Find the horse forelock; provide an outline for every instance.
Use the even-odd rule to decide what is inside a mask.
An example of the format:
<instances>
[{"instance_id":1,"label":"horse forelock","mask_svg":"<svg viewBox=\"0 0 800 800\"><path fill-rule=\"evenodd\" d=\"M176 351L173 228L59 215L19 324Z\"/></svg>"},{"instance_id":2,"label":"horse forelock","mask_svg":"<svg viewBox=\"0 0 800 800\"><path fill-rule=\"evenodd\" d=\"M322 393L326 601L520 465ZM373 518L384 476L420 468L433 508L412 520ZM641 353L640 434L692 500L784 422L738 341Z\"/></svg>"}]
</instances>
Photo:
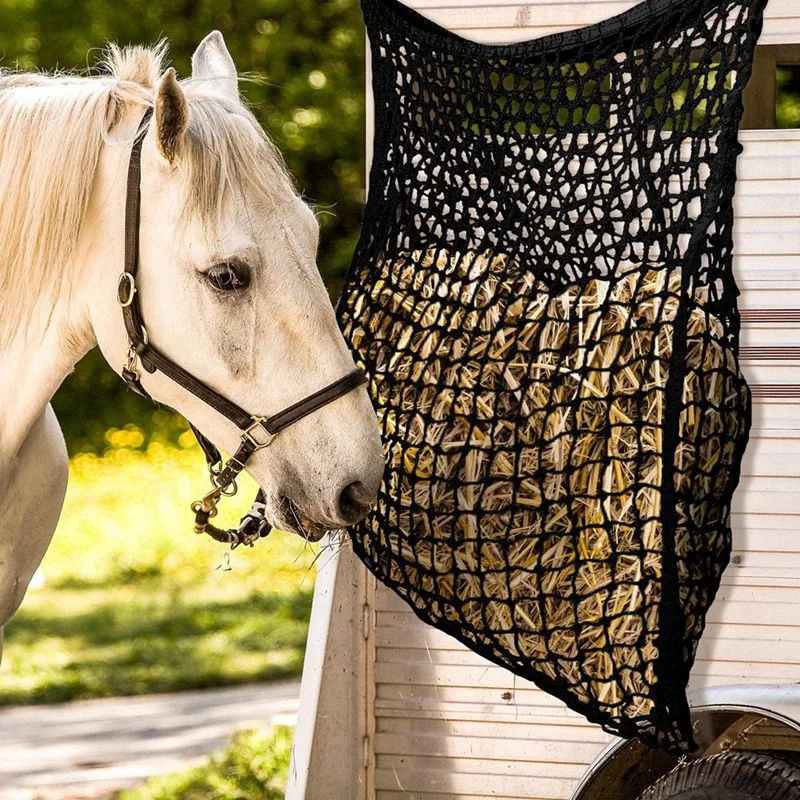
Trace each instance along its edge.
<instances>
[{"instance_id":1,"label":"horse forelock","mask_svg":"<svg viewBox=\"0 0 800 800\"><path fill-rule=\"evenodd\" d=\"M4 196L0 213L0 346L18 332L33 304L55 298L63 289L89 203L99 158L104 144L114 146L110 132L129 107L153 105L155 89L164 70L167 47L163 40L153 47L109 45L101 60L102 72L88 77L71 73L0 73L0 182ZM199 214L212 231L221 227L223 206L231 194L249 188L273 200L295 192L280 153L245 106L208 92L202 81L181 81L191 112L184 157L179 166L186 178L186 214Z\"/></svg>"}]
</instances>

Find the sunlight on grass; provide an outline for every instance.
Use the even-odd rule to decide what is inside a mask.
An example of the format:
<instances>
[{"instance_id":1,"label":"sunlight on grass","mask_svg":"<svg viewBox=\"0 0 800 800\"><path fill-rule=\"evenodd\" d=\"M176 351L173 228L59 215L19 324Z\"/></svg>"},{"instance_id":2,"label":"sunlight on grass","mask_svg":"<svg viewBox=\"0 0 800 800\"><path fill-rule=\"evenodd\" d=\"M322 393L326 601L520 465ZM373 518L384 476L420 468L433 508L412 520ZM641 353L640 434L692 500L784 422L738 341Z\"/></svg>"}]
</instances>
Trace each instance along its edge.
<instances>
[{"instance_id":1,"label":"sunlight on grass","mask_svg":"<svg viewBox=\"0 0 800 800\"><path fill-rule=\"evenodd\" d=\"M314 580L314 550L297 536L275 532L254 547L231 551L208 538L192 534L190 504L207 486L202 455L196 447L183 449L154 444L145 453L118 447L102 457L82 454L73 459L68 494L61 522L40 570L38 588L30 590L18 614L6 627L6 644L0 669L0 704L50 701L221 685L300 674ZM255 486L247 479L236 497L228 500L221 512L225 523L235 521L254 497Z\"/></svg>"},{"instance_id":2,"label":"sunlight on grass","mask_svg":"<svg viewBox=\"0 0 800 800\"><path fill-rule=\"evenodd\" d=\"M72 460L70 484L62 519L43 565L44 578L49 586L117 584L145 576L169 576L174 585L190 586L207 580L224 561L227 548L192 532L193 517L188 505L209 489L203 457L197 447L182 449L152 444L145 453L120 447L101 457L88 454L79 455ZM237 581L258 579L262 588L268 581L271 591L296 588L314 557L312 551L298 538L276 533L253 549L241 548L229 555ZM254 483L245 476L238 494L221 504L221 521L231 525L248 508L257 491ZM216 575L219 585L230 583L230 574Z\"/></svg>"},{"instance_id":3,"label":"sunlight on grass","mask_svg":"<svg viewBox=\"0 0 800 800\"><path fill-rule=\"evenodd\" d=\"M143 786L132 790L122 791L118 800L174 800L181 798L188 800L279 800L284 797L292 744L292 729L279 725L272 732L244 731L237 734L228 748L202 765L171 775L152 779Z\"/></svg>"}]
</instances>

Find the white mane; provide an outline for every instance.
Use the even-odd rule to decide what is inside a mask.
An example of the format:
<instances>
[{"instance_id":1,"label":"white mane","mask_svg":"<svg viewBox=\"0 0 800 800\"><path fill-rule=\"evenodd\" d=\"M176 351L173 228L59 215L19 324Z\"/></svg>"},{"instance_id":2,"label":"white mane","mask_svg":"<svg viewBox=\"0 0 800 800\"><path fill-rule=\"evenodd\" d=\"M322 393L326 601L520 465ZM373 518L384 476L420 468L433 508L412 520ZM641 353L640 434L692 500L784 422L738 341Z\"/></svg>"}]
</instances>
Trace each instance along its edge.
<instances>
[{"instance_id":1,"label":"white mane","mask_svg":"<svg viewBox=\"0 0 800 800\"><path fill-rule=\"evenodd\" d=\"M111 143L109 133L130 105L153 106L155 88L163 71L166 48L163 43L151 48L110 46L103 61L105 73L95 77L8 73L0 75L0 346L18 331L34 303L51 301L63 287L67 264L78 241L102 147ZM212 231L216 230L223 202L228 192L246 186L272 199L295 192L280 155L246 107L205 92L201 81L181 83L190 107L187 155L180 166L186 177L187 194L186 213L199 213Z\"/></svg>"}]
</instances>

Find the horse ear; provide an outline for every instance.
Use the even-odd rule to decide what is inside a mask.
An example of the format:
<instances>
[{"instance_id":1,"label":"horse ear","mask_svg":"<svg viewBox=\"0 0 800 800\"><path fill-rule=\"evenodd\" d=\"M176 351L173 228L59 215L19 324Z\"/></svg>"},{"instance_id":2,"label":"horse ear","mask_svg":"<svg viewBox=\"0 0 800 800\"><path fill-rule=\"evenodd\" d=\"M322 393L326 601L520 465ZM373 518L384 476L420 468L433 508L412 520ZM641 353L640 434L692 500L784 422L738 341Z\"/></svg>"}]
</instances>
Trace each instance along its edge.
<instances>
[{"instance_id":1,"label":"horse ear","mask_svg":"<svg viewBox=\"0 0 800 800\"><path fill-rule=\"evenodd\" d=\"M183 92L177 80L174 68L168 68L164 74L158 87L155 106L155 118L156 140L159 151L170 164L174 162L179 153L184 134L188 125L189 113L188 105Z\"/></svg>"},{"instance_id":2,"label":"horse ear","mask_svg":"<svg viewBox=\"0 0 800 800\"><path fill-rule=\"evenodd\" d=\"M209 90L229 99L238 101L238 80L236 68L222 35L219 31L212 31L201 41L192 57L192 78L203 81L203 85L207 86Z\"/></svg>"}]
</instances>

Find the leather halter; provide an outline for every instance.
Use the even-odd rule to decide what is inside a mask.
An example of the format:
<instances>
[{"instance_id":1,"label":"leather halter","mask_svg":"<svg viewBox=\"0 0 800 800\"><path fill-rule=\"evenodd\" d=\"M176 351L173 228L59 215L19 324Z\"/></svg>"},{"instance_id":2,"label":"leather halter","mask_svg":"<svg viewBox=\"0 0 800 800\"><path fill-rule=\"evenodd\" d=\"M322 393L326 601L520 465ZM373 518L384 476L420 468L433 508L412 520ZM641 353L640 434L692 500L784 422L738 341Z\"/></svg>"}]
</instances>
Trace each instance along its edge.
<instances>
[{"instance_id":1,"label":"leather halter","mask_svg":"<svg viewBox=\"0 0 800 800\"><path fill-rule=\"evenodd\" d=\"M359 368L271 417L252 415L190 373L161 352L150 342L144 323L140 296L136 283L139 259L141 152L153 109L148 109L143 117L131 151L127 178L124 267L118 282L117 299L121 307L129 344L127 360L120 374L128 386L144 397L151 397L142 385L137 363L148 373L161 372L235 424L240 432L240 443L234 455L224 465L218 449L202 434L192 426L207 459L213 489L200 500L193 502L191 507L195 514L195 532L208 534L235 547L243 543L252 545L256 539L269 533L271 527L264 517L263 491L259 493L253 508L243 519L238 529L223 530L211 525L209 520L217 515L217 505L222 495L233 495L236 490L236 479L253 453L268 446L282 430L367 382L366 374Z\"/></svg>"}]
</instances>

